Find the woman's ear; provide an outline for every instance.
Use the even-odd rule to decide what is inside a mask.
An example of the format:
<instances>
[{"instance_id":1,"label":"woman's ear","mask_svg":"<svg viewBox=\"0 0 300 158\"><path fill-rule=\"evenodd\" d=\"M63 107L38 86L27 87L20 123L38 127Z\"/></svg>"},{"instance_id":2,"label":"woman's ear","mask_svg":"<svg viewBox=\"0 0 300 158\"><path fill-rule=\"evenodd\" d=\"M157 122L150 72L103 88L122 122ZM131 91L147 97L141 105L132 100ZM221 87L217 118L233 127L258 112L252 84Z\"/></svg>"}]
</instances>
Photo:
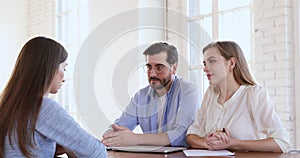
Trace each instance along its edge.
<instances>
[{"instance_id":1,"label":"woman's ear","mask_svg":"<svg viewBox=\"0 0 300 158\"><path fill-rule=\"evenodd\" d=\"M230 60L230 65L229 65L231 70L233 70L235 68L236 62L236 58L232 57L228 60Z\"/></svg>"}]
</instances>

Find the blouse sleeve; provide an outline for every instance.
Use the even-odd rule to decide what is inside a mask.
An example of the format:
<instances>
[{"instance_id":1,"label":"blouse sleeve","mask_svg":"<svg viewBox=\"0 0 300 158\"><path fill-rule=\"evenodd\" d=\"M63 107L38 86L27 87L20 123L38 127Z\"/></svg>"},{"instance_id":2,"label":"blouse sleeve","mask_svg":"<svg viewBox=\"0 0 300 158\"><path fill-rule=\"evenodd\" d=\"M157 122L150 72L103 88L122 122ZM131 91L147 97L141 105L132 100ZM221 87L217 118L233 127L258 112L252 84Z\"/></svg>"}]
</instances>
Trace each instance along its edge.
<instances>
[{"instance_id":1,"label":"blouse sleeve","mask_svg":"<svg viewBox=\"0 0 300 158\"><path fill-rule=\"evenodd\" d=\"M57 143L70 150L74 152L77 157L96 157L103 158L107 157L107 153L105 148L103 144L99 140L92 136L79 126L75 121L58 103L53 100L48 98L44 98L43 102L37 122L36 126L36 130L46 137L52 139Z\"/></svg>"},{"instance_id":2,"label":"blouse sleeve","mask_svg":"<svg viewBox=\"0 0 300 158\"><path fill-rule=\"evenodd\" d=\"M252 93L252 98L250 99L253 116L253 118L255 121L258 132L264 134L268 138L273 138L284 153L288 152L292 147L290 142L289 141L289 136L287 131L283 125L281 121L274 108L274 106L270 99L266 89L263 88L258 86L255 86L251 87L251 91L248 91L248 93Z\"/></svg>"},{"instance_id":3,"label":"blouse sleeve","mask_svg":"<svg viewBox=\"0 0 300 158\"><path fill-rule=\"evenodd\" d=\"M210 86L206 91L203 98L201 106L197 111L197 113L195 115L195 119L191 126L188 128L187 135L190 134L195 134L199 136L200 137L204 137L206 134L205 130L204 132L204 128L206 124L206 122L205 118L207 111L209 102L211 95L211 93L213 89L214 88Z\"/></svg>"}]
</instances>

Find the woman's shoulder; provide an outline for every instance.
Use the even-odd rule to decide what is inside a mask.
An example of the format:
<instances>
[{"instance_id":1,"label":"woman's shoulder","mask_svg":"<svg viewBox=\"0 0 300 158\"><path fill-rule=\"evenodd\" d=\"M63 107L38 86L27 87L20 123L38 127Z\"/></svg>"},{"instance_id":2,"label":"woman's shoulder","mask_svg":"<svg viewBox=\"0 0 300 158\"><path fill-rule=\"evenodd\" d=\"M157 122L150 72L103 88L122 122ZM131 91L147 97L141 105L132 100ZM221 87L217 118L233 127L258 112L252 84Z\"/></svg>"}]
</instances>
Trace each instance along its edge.
<instances>
[{"instance_id":1,"label":"woman's shoulder","mask_svg":"<svg viewBox=\"0 0 300 158\"><path fill-rule=\"evenodd\" d=\"M65 111L63 107L57 102L54 99L45 97L44 96L41 107L41 112L60 112Z\"/></svg>"},{"instance_id":2,"label":"woman's shoulder","mask_svg":"<svg viewBox=\"0 0 300 158\"><path fill-rule=\"evenodd\" d=\"M60 120L64 120L64 122L70 118L70 117L66 110L53 99L49 98L43 98L42 104L39 113L39 118L37 122L37 128L40 130L46 127L52 126L52 123ZM64 123L62 122L61 122L62 124Z\"/></svg>"},{"instance_id":3,"label":"woman's shoulder","mask_svg":"<svg viewBox=\"0 0 300 158\"><path fill-rule=\"evenodd\" d=\"M42 103L42 107L46 107L50 106L52 107L55 106L53 107L59 106L60 107L59 103L54 100L55 99L44 97Z\"/></svg>"},{"instance_id":4,"label":"woman's shoulder","mask_svg":"<svg viewBox=\"0 0 300 158\"><path fill-rule=\"evenodd\" d=\"M257 93L264 92L267 90L265 88L259 85L243 85L247 91L248 92L252 92Z\"/></svg>"},{"instance_id":5,"label":"woman's shoulder","mask_svg":"<svg viewBox=\"0 0 300 158\"><path fill-rule=\"evenodd\" d=\"M250 96L252 96L252 98L261 98L258 100L264 99L268 99L269 97L269 95L267 89L259 85L244 85L245 89L245 93L243 94Z\"/></svg>"},{"instance_id":6,"label":"woman's shoulder","mask_svg":"<svg viewBox=\"0 0 300 158\"><path fill-rule=\"evenodd\" d=\"M54 99L46 97L44 97L43 100L43 104L58 104Z\"/></svg>"}]
</instances>

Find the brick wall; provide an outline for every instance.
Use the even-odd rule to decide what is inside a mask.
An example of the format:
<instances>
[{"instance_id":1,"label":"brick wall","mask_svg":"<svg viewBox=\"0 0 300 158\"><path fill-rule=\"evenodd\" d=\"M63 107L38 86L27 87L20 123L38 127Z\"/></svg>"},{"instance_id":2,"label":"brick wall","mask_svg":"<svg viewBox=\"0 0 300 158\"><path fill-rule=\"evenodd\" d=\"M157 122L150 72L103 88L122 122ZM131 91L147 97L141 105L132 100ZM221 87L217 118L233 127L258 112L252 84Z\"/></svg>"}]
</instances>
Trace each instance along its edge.
<instances>
[{"instance_id":1,"label":"brick wall","mask_svg":"<svg viewBox=\"0 0 300 158\"><path fill-rule=\"evenodd\" d=\"M290 140L294 146L296 142L295 127L295 113L294 115L295 108L294 72L295 71L294 64L294 51L293 38L294 34L293 13L293 0L254 0L253 10L254 14L254 29L253 38L254 44L253 69L254 75L260 84L268 89L271 98L282 121L290 134Z\"/></svg>"},{"instance_id":2,"label":"brick wall","mask_svg":"<svg viewBox=\"0 0 300 158\"><path fill-rule=\"evenodd\" d=\"M54 25L55 13L54 2L56 1L42 0L28 0L28 33L29 37L35 36L38 35L43 35L49 37L54 37L55 34L54 29Z\"/></svg>"}]
</instances>

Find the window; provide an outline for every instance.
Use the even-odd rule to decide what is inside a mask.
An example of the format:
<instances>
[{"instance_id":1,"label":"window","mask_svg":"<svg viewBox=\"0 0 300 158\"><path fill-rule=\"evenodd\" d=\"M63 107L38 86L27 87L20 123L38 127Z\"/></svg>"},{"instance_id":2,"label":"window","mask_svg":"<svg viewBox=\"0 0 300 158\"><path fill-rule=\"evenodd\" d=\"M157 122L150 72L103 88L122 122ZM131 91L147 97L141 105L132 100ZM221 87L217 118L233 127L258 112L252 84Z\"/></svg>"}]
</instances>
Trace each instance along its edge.
<instances>
[{"instance_id":1,"label":"window","mask_svg":"<svg viewBox=\"0 0 300 158\"><path fill-rule=\"evenodd\" d=\"M88 0L56 0L55 5L56 10L55 15L55 35L58 40L64 45L68 52L68 57L67 61L68 63L67 70L65 73L65 81L64 85L59 92L59 94L55 96L58 101L69 113L77 122L81 123L79 117L75 100L73 92L73 75L75 64L76 59L79 48L82 42L87 34L88 28Z\"/></svg>"},{"instance_id":2,"label":"window","mask_svg":"<svg viewBox=\"0 0 300 158\"><path fill-rule=\"evenodd\" d=\"M252 26L251 21L251 13L250 4L251 0L243 0L239 1L233 0L191 0L187 1L188 5L189 29L189 37L190 41L188 45L189 52L190 66L191 74L195 74L196 78L190 75L191 80L196 80L195 83L200 83L199 87L203 87L203 94L207 88L209 84L203 72L200 68L202 61L202 50L197 50L195 45L202 49L205 45L215 40L232 40L237 42L241 47L243 51L248 62L250 63L251 59L251 30ZM199 75L204 77L199 79Z\"/></svg>"}]
</instances>

